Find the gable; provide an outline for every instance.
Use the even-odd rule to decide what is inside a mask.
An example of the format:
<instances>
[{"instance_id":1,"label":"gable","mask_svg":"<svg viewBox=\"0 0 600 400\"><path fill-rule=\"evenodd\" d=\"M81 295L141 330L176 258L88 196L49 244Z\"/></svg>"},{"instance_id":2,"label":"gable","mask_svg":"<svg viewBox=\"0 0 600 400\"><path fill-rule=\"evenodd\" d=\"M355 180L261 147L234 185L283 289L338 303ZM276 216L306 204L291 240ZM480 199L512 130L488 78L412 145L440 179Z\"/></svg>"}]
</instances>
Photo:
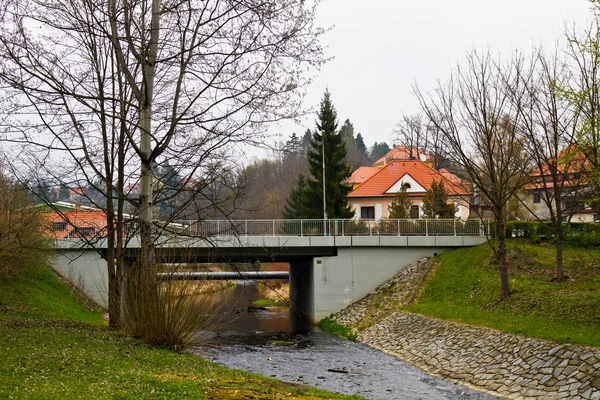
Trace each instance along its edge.
<instances>
[{"instance_id":1,"label":"gable","mask_svg":"<svg viewBox=\"0 0 600 400\"><path fill-rule=\"evenodd\" d=\"M384 193L391 194L395 194L400 191L403 185L408 185L407 193L415 193L419 192L421 193L426 192L426 189L421 185L412 177L407 173L406 173L393 185Z\"/></svg>"}]
</instances>

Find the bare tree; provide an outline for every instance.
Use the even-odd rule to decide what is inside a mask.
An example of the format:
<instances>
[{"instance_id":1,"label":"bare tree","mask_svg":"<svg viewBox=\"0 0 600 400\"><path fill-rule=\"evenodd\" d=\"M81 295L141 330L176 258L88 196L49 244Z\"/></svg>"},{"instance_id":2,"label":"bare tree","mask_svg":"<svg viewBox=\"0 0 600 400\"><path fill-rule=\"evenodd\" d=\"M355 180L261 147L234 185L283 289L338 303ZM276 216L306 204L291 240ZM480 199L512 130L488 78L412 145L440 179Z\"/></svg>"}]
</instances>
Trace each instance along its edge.
<instances>
[{"instance_id":1,"label":"bare tree","mask_svg":"<svg viewBox=\"0 0 600 400\"><path fill-rule=\"evenodd\" d=\"M525 140L526 150L537 168L531 174L530 187L533 191L534 202L521 200L522 204L529 208L530 212L540 220L551 220L556 242L556 280L560 281L564 280L563 258L564 236L562 221L564 208L563 201L567 195L572 195L577 189L579 179L575 177L575 170L579 171L583 166L584 160L575 143L577 131L578 115L571 108L562 93L561 84L570 81L570 72L565 62L559 57L557 48L553 55L547 56L540 49L530 68L519 71L518 76L525 91L524 95L515 91L508 81L506 86L515 108L520 116L521 127ZM542 213L538 210L532 209L535 201L544 204L547 212Z\"/></svg>"},{"instance_id":2,"label":"bare tree","mask_svg":"<svg viewBox=\"0 0 600 400\"><path fill-rule=\"evenodd\" d=\"M506 258L505 208L509 200L527 180L528 159L525 154L519 116L509 100L505 86L507 82L515 86L513 91L518 92L520 83L515 77L515 70L523 61L516 57L507 65L501 65L492 59L489 53L481 54L474 51L467 54L466 65L456 67L447 83L439 85L433 94L426 96L415 88L420 103L431 124L443 134L447 142L454 160L468 172L471 180L491 206L496 222L496 246L492 246L499 264L502 298L509 296L510 291Z\"/></svg>"},{"instance_id":3,"label":"bare tree","mask_svg":"<svg viewBox=\"0 0 600 400\"><path fill-rule=\"evenodd\" d=\"M107 225L114 228L118 243L125 201L133 206L138 223L142 249L138 262L132 265L130 304L154 303L156 280L153 220L155 165L166 159L178 169L184 181L207 174L207 165L214 165L213 157L236 143L257 143L264 139L265 123L298 116L301 112L303 89L310 79L309 73L324 61L319 39L323 31L313 25L315 9L301 0L267 1L192 0L168 4L155 0L61 1L47 3L30 0L16 2L2 1L0 44L0 80L4 93L1 101L3 139L13 143L13 150L27 159L28 165L46 169L47 173L91 183L100 178L107 201ZM126 178L139 182L139 195L135 199L124 192ZM117 307L110 306L111 318L116 317ZM136 318L144 320L144 308ZM108 243L118 251L122 246ZM111 279L111 288L119 282Z\"/></svg>"},{"instance_id":4,"label":"bare tree","mask_svg":"<svg viewBox=\"0 0 600 400\"><path fill-rule=\"evenodd\" d=\"M396 139L396 143L402 146L406 146L408 149L410 159L418 159L420 154L426 152L428 141L427 135L429 131L424 124L422 115L413 115L411 116L405 116L398 122L394 131Z\"/></svg>"},{"instance_id":5,"label":"bare tree","mask_svg":"<svg viewBox=\"0 0 600 400\"><path fill-rule=\"evenodd\" d=\"M593 17L590 26L582 31L575 29L567 33L567 47L566 52L569 58L569 67L572 72L569 80L561 85L562 94L569 102L574 113L579 116L577 136L576 140L578 149L586 158L585 182L592 190L591 199L597 209L597 204L600 199L600 2L596 0L591 0Z\"/></svg>"}]
</instances>

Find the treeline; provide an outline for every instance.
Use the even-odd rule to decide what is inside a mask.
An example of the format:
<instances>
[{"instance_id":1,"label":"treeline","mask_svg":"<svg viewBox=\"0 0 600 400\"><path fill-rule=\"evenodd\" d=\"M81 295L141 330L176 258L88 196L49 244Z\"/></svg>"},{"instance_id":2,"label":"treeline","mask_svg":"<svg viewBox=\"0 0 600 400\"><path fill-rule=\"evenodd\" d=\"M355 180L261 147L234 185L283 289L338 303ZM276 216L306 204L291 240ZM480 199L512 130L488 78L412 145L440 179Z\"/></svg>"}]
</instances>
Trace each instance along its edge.
<instances>
[{"instance_id":1,"label":"treeline","mask_svg":"<svg viewBox=\"0 0 600 400\"><path fill-rule=\"evenodd\" d=\"M329 218L340 217L348 218L352 216L346 203L345 197L349 192L349 187L341 183L358 167L372 164L390 151L390 146L384 142L375 142L368 150L361 132L356 133L353 125L348 118L338 130L337 114L328 91L326 91L318 113L316 127L312 130L308 129L301 138L295 133L276 151L272 157L255 161L243 169L240 174L243 190L243 201L239 203L234 216L241 218L286 218L290 219L305 218L323 218L323 192L322 188L323 140L325 144L325 174L327 213Z\"/></svg>"}]
</instances>

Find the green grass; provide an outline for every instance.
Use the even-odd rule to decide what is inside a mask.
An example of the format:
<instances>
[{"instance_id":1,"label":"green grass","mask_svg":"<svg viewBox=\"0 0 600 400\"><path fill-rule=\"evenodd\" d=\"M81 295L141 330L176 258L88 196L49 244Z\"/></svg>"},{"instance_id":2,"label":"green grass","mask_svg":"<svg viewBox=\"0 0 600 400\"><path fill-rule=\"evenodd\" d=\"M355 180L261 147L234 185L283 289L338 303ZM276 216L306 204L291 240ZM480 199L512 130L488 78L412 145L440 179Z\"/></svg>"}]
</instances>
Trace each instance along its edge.
<instances>
[{"instance_id":1,"label":"green grass","mask_svg":"<svg viewBox=\"0 0 600 400\"><path fill-rule=\"evenodd\" d=\"M357 334L352 331L352 329L329 318L325 318L320 321L319 326L323 331L331 333L342 338L348 339L353 341L357 339Z\"/></svg>"},{"instance_id":2,"label":"green grass","mask_svg":"<svg viewBox=\"0 0 600 400\"><path fill-rule=\"evenodd\" d=\"M175 398L198 399L324 399L359 398L341 396L222 367L198 357L153 347L109 330L103 323L100 313L87 310L76 301L69 289L44 268L40 268L31 275L20 279L0 279L0 398L39 399L72 399L76 398L105 399L171 399Z\"/></svg>"},{"instance_id":3,"label":"green grass","mask_svg":"<svg viewBox=\"0 0 600 400\"><path fill-rule=\"evenodd\" d=\"M410 311L434 317L490 327L504 331L532 337L543 338L565 343L600 346L600 251L580 248L566 248L564 254L565 270L570 279L564 282L551 282L554 275L555 248L550 245L533 245L522 241L512 240L508 242L509 254L509 275L512 294L508 299L500 301L500 285L498 268L487 245L449 251L441 255L441 264L414 304L408 307Z\"/></svg>"},{"instance_id":4,"label":"green grass","mask_svg":"<svg viewBox=\"0 0 600 400\"><path fill-rule=\"evenodd\" d=\"M274 300L270 299L257 299L259 300L255 300L252 304L257 307L287 307L288 305L287 303Z\"/></svg>"}]
</instances>

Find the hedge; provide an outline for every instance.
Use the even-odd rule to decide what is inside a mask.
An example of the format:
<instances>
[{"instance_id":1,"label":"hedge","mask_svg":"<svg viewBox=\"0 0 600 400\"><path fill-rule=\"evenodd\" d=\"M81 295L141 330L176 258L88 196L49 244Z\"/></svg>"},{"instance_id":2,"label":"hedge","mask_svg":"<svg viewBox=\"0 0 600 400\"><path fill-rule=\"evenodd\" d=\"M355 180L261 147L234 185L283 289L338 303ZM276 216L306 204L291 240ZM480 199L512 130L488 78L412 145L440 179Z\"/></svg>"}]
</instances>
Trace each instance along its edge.
<instances>
[{"instance_id":1,"label":"hedge","mask_svg":"<svg viewBox=\"0 0 600 400\"><path fill-rule=\"evenodd\" d=\"M506 225L506 237L529 238L533 243L548 242L554 242L554 226L550 222L528 221L509 221ZM576 246L587 247L600 246L600 224L592 223L562 223L562 226L566 243Z\"/></svg>"}]
</instances>

